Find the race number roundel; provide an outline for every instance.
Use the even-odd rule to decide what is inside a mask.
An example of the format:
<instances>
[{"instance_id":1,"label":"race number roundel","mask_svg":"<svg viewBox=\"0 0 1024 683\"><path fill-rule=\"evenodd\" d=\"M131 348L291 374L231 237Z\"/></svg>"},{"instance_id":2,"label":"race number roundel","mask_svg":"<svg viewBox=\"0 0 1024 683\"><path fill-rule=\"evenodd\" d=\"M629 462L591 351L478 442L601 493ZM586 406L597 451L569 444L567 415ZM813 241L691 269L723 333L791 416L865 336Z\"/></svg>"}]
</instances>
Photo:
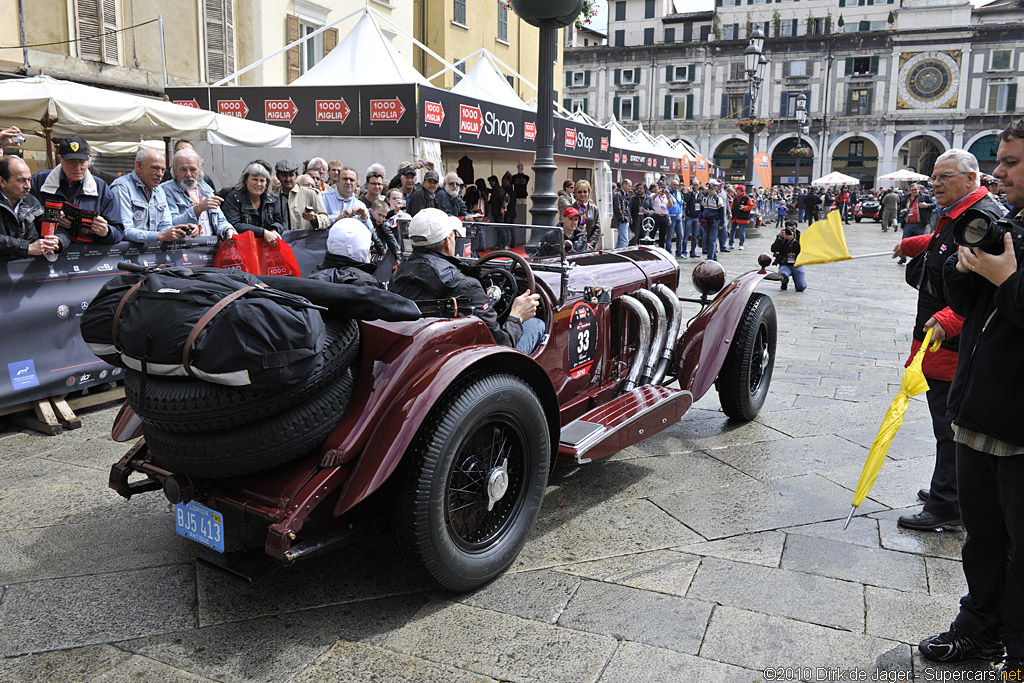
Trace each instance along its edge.
<instances>
[{"instance_id":1,"label":"race number roundel","mask_svg":"<svg viewBox=\"0 0 1024 683\"><path fill-rule=\"evenodd\" d=\"M568 341L568 348L569 374L574 378L578 378L588 374L595 359L598 342L598 330L596 314L593 308L585 303L578 303L573 309L571 314Z\"/></svg>"}]
</instances>

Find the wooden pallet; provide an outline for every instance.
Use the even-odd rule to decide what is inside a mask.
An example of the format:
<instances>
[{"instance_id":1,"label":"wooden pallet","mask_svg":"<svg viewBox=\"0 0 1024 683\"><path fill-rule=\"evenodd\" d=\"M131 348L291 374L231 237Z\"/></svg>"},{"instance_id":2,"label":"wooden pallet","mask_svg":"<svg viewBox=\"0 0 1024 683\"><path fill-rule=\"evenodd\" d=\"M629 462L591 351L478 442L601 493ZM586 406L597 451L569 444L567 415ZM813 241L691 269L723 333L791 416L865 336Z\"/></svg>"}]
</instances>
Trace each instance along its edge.
<instances>
[{"instance_id":1,"label":"wooden pallet","mask_svg":"<svg viewBox=\"0 0 1024 683\"><path fill-rule=\"evenodd\" d=\"M70 430L80 428L83 424L74 411L97 405L124 400L125 395L123 385L101 392L88 394L69 399L65 395L37 400L0 409L0 416L9 415L10 423L48 435L58 435L66 429Z\"/></svg>"}]
</instances>

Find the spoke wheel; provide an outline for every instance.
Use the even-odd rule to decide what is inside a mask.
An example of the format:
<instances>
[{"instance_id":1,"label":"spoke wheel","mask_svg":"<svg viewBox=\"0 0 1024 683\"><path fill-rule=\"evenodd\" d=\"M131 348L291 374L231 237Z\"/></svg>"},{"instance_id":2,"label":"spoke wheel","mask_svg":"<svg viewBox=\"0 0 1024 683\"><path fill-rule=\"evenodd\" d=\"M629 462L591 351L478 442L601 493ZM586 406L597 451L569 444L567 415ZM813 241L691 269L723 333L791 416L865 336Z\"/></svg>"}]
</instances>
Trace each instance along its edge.
<instances>
[{"instance_id":1,"label":"spoke wheel","mask_svg":"<svg viewBox=\"0 0 1024 683\"><path fill-rule=\"evenodd\" d=\"M748 421L756 417L766 399L772 377L776 347L777 324L775 308L770 298L762 294L754 294L748 302L718 378L718 391L721 405L726 415L734 419Z\"/></svg>"},{"instance_id":2,"label":"spoke wheel","mask_svg":"<svg viewBox=\"0 0 1024 683\"><path fill-rule=\"evenodd\" d=\"M473 374L457 382L439 400L421 428L395 473L392 515L400 546L410 562L443 588L466 592L491 580L510 567L523 546L540 509L551 455L551 444L546 421L542 405L530 387L519 378L503 374Z\"/></svg>"}]
</instances>

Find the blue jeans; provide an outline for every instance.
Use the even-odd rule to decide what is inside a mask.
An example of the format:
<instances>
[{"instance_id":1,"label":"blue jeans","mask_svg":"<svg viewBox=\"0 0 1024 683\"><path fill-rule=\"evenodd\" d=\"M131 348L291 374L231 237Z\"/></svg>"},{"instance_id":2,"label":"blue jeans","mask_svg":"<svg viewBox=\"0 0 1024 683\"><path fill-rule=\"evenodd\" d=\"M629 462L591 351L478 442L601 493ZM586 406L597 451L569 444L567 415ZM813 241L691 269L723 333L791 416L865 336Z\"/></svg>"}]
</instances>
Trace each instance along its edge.
<instances>
[{"instance_id":1,"label":"blue jeans","mask_svg":"<svg viewBox=\"0 0 1024 683\"><path fill-rule=\"evenodd\" d=\"M805 220L805 215L806 211L805 208L799 208L798 211L799 215L798 218L799 222L804 222Z\"/></svg>"},{"instance_id":2,"label":"blue jeans","mask_svg":"<svg viewBox=\"0 0 1024 683\"><path fill-rule=\"evenodd\" d=\"M739 243L741 247L745 245L745 232L747 224L743 223L733 222L731 226L729 237L729 247L732 248L734 244L735 238L738 232L739 238Z\"/></svg>"},{"instance_id":3,"label":"blue jeans","mask_svg":"<svg viewBox=\"0 0 1024 683\"><path fill-rule=\"evenodd\" d=\"M799 266L781 265L778 272L783 276L782 286L786 288L790 276L792 276L796 291L801 292L805 290L807 285L803 267Z\"/></svg>"},{"instance_id":4,"label":"blue jeans","mask_svg":"<svg viewBox=\"0 0 1024 683\"><path fill-rule=\"evenodd\" d=\"M629 222L620 222L617 227L618 231L616 244L616 248L620 248L628 246L631 235L631 227Z\"/></svg>"},{"instance_id":5,"label":"blue jeans","mask_svg":"<svg viewBox=\"0 0 1024 683\"><path fill-rule=\"evenodd\" d=\"M728 228L723 219L718 222L718 236L719 250L727 250L728 248L727 244L728 232Z\"/></svg>"},{"instance_id":6,"label":"blue jeans","mask_svg":"<svg viewBox=\"0 0 1024 683\"><path fill-rule=\"evenodd\" d=\"M684 237L682 245L684 254L687 250L687 243L690 243L689 251L691 256L695 256L695 250L697 246L699 238L700 223L700 219L696 217L688 217L684 219Z\"/></svg>"},{"instance_id":7,"label":"blue jeans","mask_svg":"<svg viewBox=\"0 0 1024 683\"><path fill-rule=\"evenodd\" d=\"M520 351L527 354L531 354L539 344L545 332L545 326L544 321L536 317L534 317L522 323L523 335L517 343L515 348Z\"/></svg>"},{"instance_id":8,"label":"blue jeans","mask_svg":"<svg viewBox=\"0 0 1024 683\"><path fill-rule=\"evenodd\" d=\"M927 226L925 224L917 223L906 223L903 228L903 240L911 236L916 236L925 234Z\"/></svg>"},{"instance_id":9,"label":"blue jeans","mask_svg":"<svg viewBox=\"0 0 1024 683\"><path fill-rule=\"evenodd\" d=\"M686 239L683 224L683 218L681 214L669 214L670 225L669 236L666 241L670 252L671 250L672 236L674 235L676 244L675 255L680 256L685 254L686 248Z\"/></svg>"},{"instance_id":10,"label":"blue jeans","mask_svg":"<svg viewBox=\"0 0 1024 683\"><path fill-rule=\"evenodd\" d=\"M707 219L707 226L704 230L704 237L702 245L702 249L704 257L709 260L717 260L718 244L718 236L721 220L716 218Z\"/></svg>"}]
</instances>

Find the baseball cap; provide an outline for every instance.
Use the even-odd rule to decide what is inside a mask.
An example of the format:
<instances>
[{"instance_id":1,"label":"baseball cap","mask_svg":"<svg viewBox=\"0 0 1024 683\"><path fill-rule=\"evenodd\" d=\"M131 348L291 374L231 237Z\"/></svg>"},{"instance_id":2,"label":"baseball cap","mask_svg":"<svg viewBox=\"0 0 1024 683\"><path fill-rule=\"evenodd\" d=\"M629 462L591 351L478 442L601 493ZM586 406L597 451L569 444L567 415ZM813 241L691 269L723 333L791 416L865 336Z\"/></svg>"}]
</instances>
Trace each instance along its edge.
<instances>
[{"instance_id":1,"label":"baseball cap","mask_svg":"<svg viewBox=\"0 0 1024 683\"><path fill-rule=\"evenodd\" d=\"M410 238L414 245L426 245L440 242L451 234L454 229L449 216L444 211L434 208L426 208L421 210L411 219L408 230Z\"/></svg>"},{"instance_id":2,"label":"baseball cap","mask_svg":"<svg viewBox=\"0 0 1024 683\"><path fill-rule=\"evenodd\" d=\"M299 166L298 162L292 159L283 159L276 162L275 167L275 172L288 174L293 173L298 173Z\"/></svg>"},{"instance_id":3,"label":"baseball cap","mask_svg":"<svg viewBox=\"0 0 1024 683\"><path fill-rule=\"evenodd\" d=\"M62 159L69 160L88 160L90 153L90 148L88 143L80 137L76 136L69 136L62 139L58 148L58 154Z\"/></svg>"},{"instance_id":4,"label":"baseball cap","mask_svg":"<svg viewBox=\"0 0 1024 683\"><path fill-rule=\"evenodd\" d=\"M568 217L574 217L578 218L580 215L579 211L574 207L570 206L565 209L562 214L563 218Z\"/></svg>"},{"instance_id":5,"label":"baseball cap","mask_svg":"<svg viewBox=\"0 0 1024 683\"><path fill-rule=\"evenodd\" d=\"M666 181L662 180L657 182L658 187L667 187L668 185Z\"/></svg>"},{"instance_id":6,"label":"baseball cap","mask_svg":"<svg viewBox=\"0 0 1024 683\"><path fill-rule=\"evenodd\" d=\"M706 183L710 186L717 186L720 182L716 179L709 179L708 183Z\"/></svg>"},{"instance_id":7,"label":"baseball cap","mask_svg":"<svg viewBox=\"0 0 1024 683\"><path fill-rule=\"evenodd\" d=\"M402 168L400 172L400 176L411 175L416 175L416 170L410 166L405 166L407 167Z\"/></svg>"},{"instance_id":8,"label":"baseball cap","mask_svg":"<svg viewBox=\"0 0 1024 683\"><path fill-rule=\"evenodd\" d=\"M425 174L423 179L424 181L428 180L432 180L440 182L440 178L438 172L434 170L428 170Z\"/></svg>"},{"instance_id":9,"label":"baseball cap","mask_svg":"<svg viewBox=\"0 0 1024 683\"><path fill-rule=\"evenodd\" d=\"M455 216L449 216L449 222L451 230L455 232L459 237L465 237L466 234L464 225L461 219Z\"/></svg>"},{"instance_id":10,"label":"baseball cap","mask_svg":"<svg viewBox=\"0 0 1024 683\"><path fill-rule=\"evenodd\" d=\"M371 233L360 220L351 217L340 219L330 228L327 238L327 253L348 257L360 263L366 263L371 243Z\"/></svg>"}]
</instances>

